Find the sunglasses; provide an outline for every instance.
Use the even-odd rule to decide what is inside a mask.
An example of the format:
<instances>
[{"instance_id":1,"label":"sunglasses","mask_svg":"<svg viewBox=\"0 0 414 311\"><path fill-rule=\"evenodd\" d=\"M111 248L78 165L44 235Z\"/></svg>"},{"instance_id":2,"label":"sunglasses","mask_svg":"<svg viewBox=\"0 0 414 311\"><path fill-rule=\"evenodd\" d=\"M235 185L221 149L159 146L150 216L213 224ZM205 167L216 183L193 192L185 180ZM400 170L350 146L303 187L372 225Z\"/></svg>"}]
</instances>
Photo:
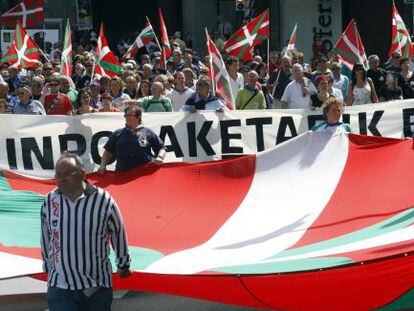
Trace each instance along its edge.
<instances>
[{"instance_id":1,"label":"sunglasses","mask_svg":"<svg viewBox=\"0 0 414 311\"><path fill-rule=\"evenodd\" d=\"M132 117L130 116L135 117L137 116L134 114L124 114L124 117Z\"/></svg>"},{"instance_id":2,"label":"sunglasses","mask_svg":"<svg viewBox=\"0 0 414 311\"><path fill-rule=\"evenodd\" d=\"M82 171L73 171L75 172L61 173L55 173L55 178L63 177L72 176L78 176L82 175Z\"/></svg>"},{"instance_id":3,"label":"sunglasses","mask_svg":"<svg viewBox=\"0 0 414 311\"><path fill-rule=\"evenodd\" d=\"M56 83L49 83L49 86L57 86L60 84Z\"/></svg>"}]
</instances>

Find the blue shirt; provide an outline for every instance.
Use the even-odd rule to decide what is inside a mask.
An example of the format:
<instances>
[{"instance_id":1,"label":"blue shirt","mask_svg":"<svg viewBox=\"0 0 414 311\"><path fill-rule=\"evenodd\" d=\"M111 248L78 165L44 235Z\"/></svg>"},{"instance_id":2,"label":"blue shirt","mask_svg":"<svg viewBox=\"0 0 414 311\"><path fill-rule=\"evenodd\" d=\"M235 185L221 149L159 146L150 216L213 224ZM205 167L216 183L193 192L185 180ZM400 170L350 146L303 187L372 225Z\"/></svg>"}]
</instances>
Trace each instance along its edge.
<instances>
[{"instance_id":1,"label":"blue shirt","mask_svg":"<svg viewBox=\"0 0 414 311\"><path fill-rule=\"evenodd\" d=\"M18 98L16 97L10 96L12 95L7 95L5 99L7 100L8 104L8 105L5 112L10 114L13 113L14 106L15 106L17 102L19 102Z\"/></svg>"},{"instance_id":2,"label":"blue shirt","mask_svg":"<svg viewBox=\"0 0 414 311\"><path fill-rule=\"evenodd\" d=\"M164 144L160 138L151 130L145 127L140 127L134 130L126 126L123 129L119 129L112 133L104 147L104 149L112 154L117 160L116 167L116 171L124 171L147 164L155 159L159 151L164 148Z\"/></svg>"},{"instance_id":3,"label":"blue shirt","mask_svg":"<svg viewBox=\"0 0 414 311\"><path fill-rule=\"evenodd\" d=\"M44 108L40 101L30 99L28 104L26 105L19 101L13 106L13 114L17 114L36 115L46 115L45 109Z\"/></svg>"}]
</instances>

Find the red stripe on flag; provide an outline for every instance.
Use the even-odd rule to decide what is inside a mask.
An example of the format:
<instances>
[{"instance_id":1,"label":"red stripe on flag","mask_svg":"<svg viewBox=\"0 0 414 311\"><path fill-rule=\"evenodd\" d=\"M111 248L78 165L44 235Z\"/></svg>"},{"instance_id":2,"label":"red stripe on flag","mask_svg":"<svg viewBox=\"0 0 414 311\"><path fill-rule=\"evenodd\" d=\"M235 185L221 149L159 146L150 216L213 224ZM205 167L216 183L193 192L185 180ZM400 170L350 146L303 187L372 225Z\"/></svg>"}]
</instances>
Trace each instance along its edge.
<instances>
[{"instance_id":1,"label":"red stripe on flag","mask_svg":"<svg viewBox=\"0 0 414 311\"><path fill-rule=\"evenodd\" d=\"M191 164L167 164L161 169L151 165L126 172L108 172L103 176L92 174L87 177L90 182L107 190L116 200L122 212L127 228L129 245L153 249L166 254L193 247L203 243L213 236L222 225L237 209L247 193L253 179L255 168L255 156L249 156L239 159L215 162ZM44 194L54 188L52 180L45 181L19 177L11 172L3 172L13 190L30 190Z\"/></svg>"},{"instance_id":2,"label":"red stripe on flag","mask_svg":"<svg viewBox=\"0 0 414 311\"><path fill-rule=\"evenodd\" d=\"M348 159L337 187L326 207L300 240L293 248L323 241L361 229L368 227L389 218L398 213L413 206L414 202L412 181L414 180L414 154L412 150L413 140L405 140L376 137L371 137L349 134L350 143ZM383 257L387 254L377 253L377 257Z\"/></svg>"}]
</instances>

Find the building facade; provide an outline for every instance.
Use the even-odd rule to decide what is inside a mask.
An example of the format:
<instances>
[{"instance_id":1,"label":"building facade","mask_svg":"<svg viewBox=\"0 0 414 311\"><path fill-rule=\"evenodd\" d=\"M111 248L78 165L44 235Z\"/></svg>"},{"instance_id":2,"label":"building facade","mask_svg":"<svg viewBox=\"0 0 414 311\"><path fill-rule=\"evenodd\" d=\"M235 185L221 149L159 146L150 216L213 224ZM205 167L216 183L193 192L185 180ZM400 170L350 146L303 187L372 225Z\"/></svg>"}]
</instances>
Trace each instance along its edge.
<instances>
[{"instance_id":1,"label":"building facade","mask_svg":"<svg viewBox=\"0 0 414 311\"><path fill-rule=\"evenodd\" d=\"M158 7L162 8L168 31L170 36L179 30L183 36L188 33L192 38L194 49L205 54L205 26L210 32L215 31L220 20L224 20L232 24L234 31L241 26L246 11L259 13L265 9L270 7L270 18L271 32L270 49L275 50L281 50L286 44L295 23L298 22L297 41L297 48L305 53L309 59L312 54L312 44L314 35L319 33L328 50L334 46L339 36L352 18L356 20L367 54L375 53L384 58L387 54L391 40L391 16L392 0L386 0L255 0L159 0L143 1L121 0L114 1L104 0L44 0L45 8L46 28L59 29L62 38L65 21L69 18L74 30L83 30L82 34L89 33L88 25L98 32L101 22L105 24L106 35L113 48L120 38L132 38L146 24L146 16L150 19L156 32L159 31ZM396 5L408 28L413 30L413 5L405 0L395 0ZM21 2L21 0L0 0L0 11L4 12ZM246 6L246 10L237 10L239 3Z\"/></svg>"}]
</instances>

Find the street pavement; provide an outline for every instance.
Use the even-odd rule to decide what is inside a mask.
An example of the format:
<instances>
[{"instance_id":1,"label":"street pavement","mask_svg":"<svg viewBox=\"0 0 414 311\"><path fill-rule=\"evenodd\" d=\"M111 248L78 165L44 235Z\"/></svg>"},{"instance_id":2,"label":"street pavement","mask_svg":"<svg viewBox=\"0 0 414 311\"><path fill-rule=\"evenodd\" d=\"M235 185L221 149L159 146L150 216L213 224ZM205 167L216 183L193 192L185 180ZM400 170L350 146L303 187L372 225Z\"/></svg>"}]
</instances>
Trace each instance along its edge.
<instances>
[{"instance_id":1,"label":"street pavement","mask_svg":"<svg viewBox=\"0 0 414 311\"><path fill-rule=\"evenodd\" d=\"M248 311L259 310L257 309L240 307L215 303L199 300L174 296L148 293L138 292L128 292L121 298L115 298L113 302L112 309L114 311L133 311L137 310L148 311L220 311ZM47 310L46 294L36 294L17 295L5 296L0 296L0 310L5 311L42 311Z\"/></svg>"}]
</instances>

